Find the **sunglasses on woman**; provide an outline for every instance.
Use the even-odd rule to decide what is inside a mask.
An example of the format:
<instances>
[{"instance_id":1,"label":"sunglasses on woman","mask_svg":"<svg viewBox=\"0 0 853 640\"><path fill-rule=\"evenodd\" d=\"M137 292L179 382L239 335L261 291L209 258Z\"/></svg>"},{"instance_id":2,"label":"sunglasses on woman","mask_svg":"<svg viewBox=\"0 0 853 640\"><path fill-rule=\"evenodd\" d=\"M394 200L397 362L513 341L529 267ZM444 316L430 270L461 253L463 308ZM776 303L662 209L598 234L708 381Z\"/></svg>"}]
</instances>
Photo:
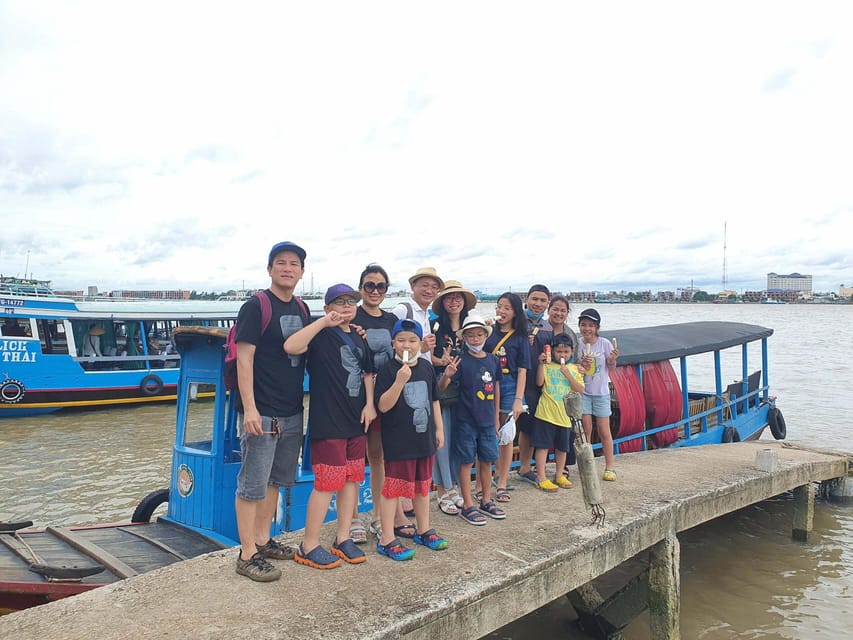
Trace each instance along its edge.
<instances>
[{"instance_id":1,"label":"sunglasses on woman","mask_svg":"<svg viewBox=\"0 0 853 640\"><path fill-rule=\"evenodd\" d=\"M362 289L370 293L377 291L380 293L386 293L388 288L387 283L381 282L382 283L366 282L362 284Z\"/></svg>"}]
</instances>

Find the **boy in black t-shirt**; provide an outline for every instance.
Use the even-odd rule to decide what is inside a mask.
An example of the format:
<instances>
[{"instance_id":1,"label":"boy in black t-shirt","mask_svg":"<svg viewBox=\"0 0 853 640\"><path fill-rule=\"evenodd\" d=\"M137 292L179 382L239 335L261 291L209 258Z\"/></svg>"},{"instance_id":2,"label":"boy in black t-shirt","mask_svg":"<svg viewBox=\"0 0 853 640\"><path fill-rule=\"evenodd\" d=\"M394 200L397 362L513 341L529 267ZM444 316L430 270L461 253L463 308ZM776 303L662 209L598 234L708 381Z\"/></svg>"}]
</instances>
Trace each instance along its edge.
<instances>
[{"instance_id":1,"label":"boy in black t-shirt","mask_svg":"<svg viewBox=\"0 0 853 640\"><path fill-rule=\"evenodd\" d=\"M377 375L375 393L377 400L377 407L382 414L381 434L385 461L385 478L380 498L380 514L382 525L382 534L377 545L377 552L395 560L409 560L414 554L414 550L406 548L400 541L393 526L399 498L413 499L417 527L413 541L434 550L444 550L448 542L429 527L429 499L435 450L443 446L443 430L434 369L427 361L419 357L423 332L419 323L406 319L396 321L391 333L395 359L382 367Z\"/></svg>"},{"instance_id":2,"label":"boy in black t-shirt","mask_svg":"<svg viewBox=\"0 0 853 640\"><path fill-rule=\"evenodd\" d=\"M350 518L338 518L337 535L330 554L320 544L320 532L333 495L337 491L337 510L339 514L351 514L358 498L358 485L365 477L366 430L377 414L374 407L372 355L365 341L350 327L361 294L347 285L338 283L327 290L325 298L325 316L292 335L284 342L284 350L291 355L307 354L307 365L310 377L309 420L310 450L315 481L307 509L304 539L294 557L298 563L320 569L336 568L342 559L351 564L364 562L366 557L350 537Z\"/></svg>"}]
</instances>

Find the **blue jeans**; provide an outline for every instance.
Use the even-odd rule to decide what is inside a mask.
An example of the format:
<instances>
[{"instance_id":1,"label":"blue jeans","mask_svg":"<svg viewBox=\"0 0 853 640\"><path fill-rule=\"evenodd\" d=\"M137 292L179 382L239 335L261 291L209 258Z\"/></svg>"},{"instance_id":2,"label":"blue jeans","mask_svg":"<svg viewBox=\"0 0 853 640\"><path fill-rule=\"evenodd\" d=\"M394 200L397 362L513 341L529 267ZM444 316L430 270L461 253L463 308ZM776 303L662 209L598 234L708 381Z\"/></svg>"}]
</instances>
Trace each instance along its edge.
<instances>
[{"instance_id":1,"label":"blue jeans","mask_svg":"<svg viewBox=\"0 0 853 640\"><path fill-rule=\"evenodd\" d=\"M448 489L458 482L458 465L455 457L452 453L452 439L453 423L456 417L456 406L442 408L441 413L444 430L444 446L436 451L433 469L433 481L435 485Z\"/></svg>"}]
</instances>

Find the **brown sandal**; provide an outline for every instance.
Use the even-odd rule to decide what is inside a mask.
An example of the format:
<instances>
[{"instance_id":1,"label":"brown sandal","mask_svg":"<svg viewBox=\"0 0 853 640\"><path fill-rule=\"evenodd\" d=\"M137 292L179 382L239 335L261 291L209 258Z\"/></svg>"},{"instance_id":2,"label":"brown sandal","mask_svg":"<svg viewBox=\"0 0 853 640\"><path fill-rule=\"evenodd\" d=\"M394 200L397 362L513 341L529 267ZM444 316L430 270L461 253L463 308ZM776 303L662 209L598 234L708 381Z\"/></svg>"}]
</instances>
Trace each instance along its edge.
<instances>
[{"instance_id":1,"label":"brown sandal","mask_svg":"<svg viewBox=\"0 0 853 640\"><path fill-rule=\"evenodd\" d=\"M508 490L505 488L497 488L496 491L495 500L498 502L507 502L511 501L512 497Z\"/></svg>"}]
</instances>

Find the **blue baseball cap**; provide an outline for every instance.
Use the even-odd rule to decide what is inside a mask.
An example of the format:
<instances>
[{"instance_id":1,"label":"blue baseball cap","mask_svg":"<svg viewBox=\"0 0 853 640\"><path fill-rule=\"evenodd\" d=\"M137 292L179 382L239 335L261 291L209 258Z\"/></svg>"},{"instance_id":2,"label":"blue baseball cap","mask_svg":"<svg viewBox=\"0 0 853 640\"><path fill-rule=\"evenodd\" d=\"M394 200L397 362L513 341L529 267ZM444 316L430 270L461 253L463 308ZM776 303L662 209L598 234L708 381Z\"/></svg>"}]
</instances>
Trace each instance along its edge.
<instances>
[{"instance_id":1,"label":"blue baseball cap","mask_svg":"<svg viewBox=\"0 0 853 640\"><path fill-rule=\"evenodd\" d=\"M326 305L330 304L335 299L345 296L350 297L356 300L361 300L361 296L360 293L347 284L340 283L331 286L327 289L324 300Z\"/></svg>"},{"instance_id":2,"label":"blue baseball cap","mask_svg":"<svg viewBox=\"0 0 853 640\"><path fill-rule=\"evenodd\" d=\"M306 257L306 253L304 249L292 242L288 241L283 241L274 245L270 251L268 261L268 266L271 266L275 257L280 253L287 251L293 252L299 257L303 267Z\"/></svg>"},{"instance_id":3,"label":"blue baseball cap","mask_svg":"<svg viewBox=\"0 0 853 640\"><path fill-rule=\"evenodd\" d=\"M392 338L402 331L409 331L415 333L419 339L423 340L423 332L420 324L410 319L398 319L392 329L391 334Z\"/></svg>"}]
</instances>

